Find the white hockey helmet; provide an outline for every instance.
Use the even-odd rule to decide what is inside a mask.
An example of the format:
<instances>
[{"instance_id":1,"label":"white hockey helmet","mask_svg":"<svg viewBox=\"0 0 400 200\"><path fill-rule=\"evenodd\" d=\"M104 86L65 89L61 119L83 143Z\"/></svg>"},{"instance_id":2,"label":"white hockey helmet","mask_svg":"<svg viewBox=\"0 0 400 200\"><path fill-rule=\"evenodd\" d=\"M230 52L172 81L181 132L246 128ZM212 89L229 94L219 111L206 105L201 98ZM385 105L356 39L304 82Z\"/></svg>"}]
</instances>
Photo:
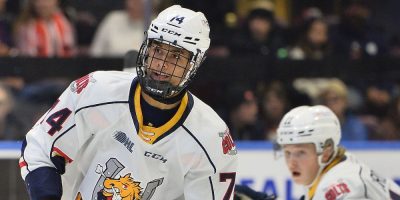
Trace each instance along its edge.
<instances>
[{"instance_id":1,"label":"white hockey helmet","mask_svg":"<svg viewBox=\"0 0 400 200\"><path fill-rule=\"evenodd\" d=\"M280 123L277 132L277 142L280 146L288 144L314 143L316 148L317 153L322 153L325 144L327 140L332 140L334 144L334 148L336 152L341 138L341 132L340 125L339 121L337 117L328 107L320 105L315 106L303 106L297 107L288 112L283 118Z\"/></svg>"},{"instance_id":2,"label":"white hockey helmet","mask_svg":"<svg viewBox=\"0 0 400 200\"><path fill-rule=\"evenodd\" d=\"M140 50L137 61L138 66L137 68L138 76L143 88L148 92L157 96L164 97L168 97L173 96L183 90L193 78L198 68L204 59L207 51L210 45L210 41L209 34L210 30L208 22L206 18L202 12L195 12L189 9L183 8L179 5L174 5L164 10L152 21L148 30L146 38ZM181 83L177 86L173 86L166 83L160 83L146 76L146 61L148 57L148 46L154 40L179 48L183 48L191 53L188 72L185 77L181 77Z\"/></svg>"}]
</instances>

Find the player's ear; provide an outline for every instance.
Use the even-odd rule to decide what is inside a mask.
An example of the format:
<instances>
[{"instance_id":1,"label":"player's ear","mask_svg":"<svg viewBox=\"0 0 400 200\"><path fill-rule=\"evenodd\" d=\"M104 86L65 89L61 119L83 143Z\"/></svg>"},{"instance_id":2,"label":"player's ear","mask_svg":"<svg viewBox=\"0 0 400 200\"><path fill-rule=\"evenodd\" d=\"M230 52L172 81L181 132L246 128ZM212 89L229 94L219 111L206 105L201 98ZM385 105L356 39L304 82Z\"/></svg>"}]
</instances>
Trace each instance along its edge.
<instances>
[{"instance_id":1,"label":"player's ear","mask_svg":"<svg viewBox=\"0 0 400 200\"><path fill-rule=\"evenodd\" d=\"M333 146L334 144L332 140L327 140L324 145L322 156L322 162L325 163L329 161L330 159L334 154L334 146Z\"/></svg>"}]
</instances>

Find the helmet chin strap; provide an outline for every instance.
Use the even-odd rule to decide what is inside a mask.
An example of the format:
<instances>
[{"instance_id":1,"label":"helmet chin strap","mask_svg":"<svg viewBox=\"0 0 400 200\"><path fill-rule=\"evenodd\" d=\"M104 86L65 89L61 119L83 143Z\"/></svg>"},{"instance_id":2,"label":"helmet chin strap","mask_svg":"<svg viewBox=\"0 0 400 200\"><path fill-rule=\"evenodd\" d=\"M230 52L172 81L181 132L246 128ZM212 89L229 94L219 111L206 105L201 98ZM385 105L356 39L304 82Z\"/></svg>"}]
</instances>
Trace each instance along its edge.
<instances>
[{"instance_id":1,"label":"helmet chin strap","mask_svg":"<svg viewBox=\"0 0 400 200\"><path fill-rule=\"evenodd\" d=\"M327 162L324 163L322 160L323 158L323 153L319 153L317 160L318 159L319 168L317 173L313 180L310 184L306 185L306 187L311 187L318 179L318 178L321 174L321 173L325 167L329 164L335 159L338 152L338 151L337 147L334 147L334 151L330 158Z\"/></svg>"},{"instance_id":2,"label":"helmet chin strap","mask_svg":"<svg viewBox=\"0 0 400 200\"><path fill-rule=\"evenodd\" d=\"M171 97L165 97L159 96L147 91L146 89L141 90L152 98L159 102L163 103L164 104L173 104L181 100L186 93L187 91L187 89L185 88L176 95Z\"/></svg>"}]
</instances>

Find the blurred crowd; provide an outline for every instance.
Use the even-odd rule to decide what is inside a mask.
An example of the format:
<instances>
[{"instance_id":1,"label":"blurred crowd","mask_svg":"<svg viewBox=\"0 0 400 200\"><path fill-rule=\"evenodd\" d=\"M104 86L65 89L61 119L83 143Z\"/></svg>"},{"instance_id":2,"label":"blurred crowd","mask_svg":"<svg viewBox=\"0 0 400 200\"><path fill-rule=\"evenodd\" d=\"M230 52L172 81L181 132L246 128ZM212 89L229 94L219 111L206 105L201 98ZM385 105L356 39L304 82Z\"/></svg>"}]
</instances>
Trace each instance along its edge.
<instances>
[{"instance_id":1,"label":"blurred crowd","mask_svg":"<svg viewBox=\"0 0 400 200\"><path fill-rule=\"evenodd\" d=\"M319 3L296 7L302 1L254 0L217 1L171 0L122 0L109 2L100 0L88 0L83 2L76 0L0 0L0 57L38 57L42 58L105 57L122 58L128 50L139 50L149 20L160 10L174 3L178 3L185 7L204 12L210 21L212 43L207 56L224 58L246 56L264 56L274 60L320 60L339 57L351 60L359 60L380 57L400 58L400 33L394 29L388 30L374 20L375 12L369 1L353 0L330 0L335 8L327 12ZM378 83L360 86L350 84L338 79L299 79L288 84L277 80L250 85L243 84L231 86L226 92L226 104L217 109L229 125L234 138L242 140L274 140L277 126L284 113L296 106L306 104L310 105L321 104L327 105L338 115L341 122L344 140L400 140L400 111L399 86L394 83ZM36 113L44 113L68 84L69 80L44 80L38 83L26 84L20 77L0 77L0 139L21 139L39 117Z\"/></svg>"},{"instance_id":2,"label":"blurred crowd","mask_svg":"<svg viewBox=\"0 0 400 200\"><path fill-rule=\"evenodd\" d=\"M300 105L325 105L331 109L338 117L341 123L342 139L346 141L387 140L400 140L400 107L399 88L390 85L374 84L365 87L365 91L361 91L346 85L342 80L335 78L327 78L305 79L299 78L289 85L277 80L266 84L261 84L255 87L241 85L233 86L228 90L225 109L220 112L229 125L233 138L240 140L274 140L276 136L276 130L283 115L291 109Z\"/></svg>"},{"instance_id":3,"label":"blurred crowd","mask_svg":"<svg viewBox=\"0 0 400 200\"><path fill-rule=\"evenodd\" d=\"M374 1L360 0L330 0L332 7L339 3L338 11L327 10L306 2L319 2L317 1L306 1L246 0L224 1L164 0L120 0L106 3L100 0L93 0L82 2L74 0L0 0L0 56L66 57L83 56L108 57L122 57L127 50L134 49L138 50L143 39L143 33L146 29L148 21L160 10L174 3L178 3L186 7L204 12L210 21L212 42L209 55L220 57L254 55L262 55L280 59L322 59L333 56L341 56L354 60L368 57L385 56L400 57L400 34L398 29L390 29L374 20L375 12L371 7ZM301 7L296 8L300 1L305 3Z\"/></svg>"}]
</instances>

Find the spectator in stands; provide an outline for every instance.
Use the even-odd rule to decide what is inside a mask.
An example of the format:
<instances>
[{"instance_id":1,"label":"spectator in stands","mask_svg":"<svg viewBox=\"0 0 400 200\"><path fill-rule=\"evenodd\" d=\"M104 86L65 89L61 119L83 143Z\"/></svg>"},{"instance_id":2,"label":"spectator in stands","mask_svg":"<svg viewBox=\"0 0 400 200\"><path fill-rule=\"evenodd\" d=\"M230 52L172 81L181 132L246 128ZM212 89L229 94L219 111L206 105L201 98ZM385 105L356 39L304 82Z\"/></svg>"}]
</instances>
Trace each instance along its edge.
<instances>
[{"instance_id":1,"label":"spectator in stands","mask_svg":"<svg viewBox=\"0 0 400 200\"><path fill-rule=\"evenodd\" d=\"M250 88L246 86L238 85L229 88L227 92L227 99L226 101L229 113L227 122L232 136L236 140L263 140L264 138L263 134L262 127L258 121L258 106L256 97L254 93Z\"/></svg>"},{"instance_id":2,"label":"spectator in stands","mask_svg":"<svg viewBox=\"0 0 400 200\"><path fill-rule=\"evenodd\" d=\"M9 56L12 45L11 25L13 19L10 13L7 12L6 7L6 0L0 0L0 56Z\"/></svg>"},{"instance_id":3,"label":"spectator in stands","mask_svg":"<svg viewBox=\"0 0 400 200\"><path fill-rule=\"evenodd\" d=\"M15 114L14 111L14 107L15 103L14 98L8 87L0 83L0 140L20 140L24 137L25 133L23 129L23 125L19 119Z\"/></svg>"},{"instance_id":4,"label":"spectator in stands","mask_svg":"<svg viewBox=\"0 0 400 200\"><path fill-rule=\"evenodd\" d=\"M272 82L262 91L261 98L261 119L264 129L264 135L265 139L270 140L276 140L276 131L279 125L279 123L283 116L289 109L289 101L284 86L279 82Z\"/></svg>"},{"instance_id":5,"label":"spectator in stands","mask_svg":"<svg viewBox=\"0 0 400 200\"><path fill-rule=\"evenodd\" d=\"M290 49L289 54L289 58L297 60L309 59L318 60L328 57L331 53L331 46L328 35L328 24L321 18L310 18L305 21L300 30L299 38L294 47Z\"/></svg>"},{"instance_id":6,"label":"spectator in stands","mask_svg":"<svg viewBox=\"0 0 400 200\"><path fill-rule=\"evenodd\" d=\"M139 50L144 38L143 35L145 29L144 18L144 0L125 0L125 10L115 11L109 13L101 23L96 33L93 41L90 48L90 55L98 57L123 57L127 51L132 50Z\"/></svg>"},{"instance_id":7,"label":"spectator in stands","mask_svg":"<svg viewBox=\"0 0 400 200\"><path fill-rule=\"evenodd\" d=\"M368 129L357 116L353 115L348 109L348 91L347 87L341 80L337 79L332 79L334 80L330 81L326 87L320 91L319 98L319 104L325 105L329 108L335 113L339 120L341 124L342 140L355 140L359 141L368 139Z\"/></svg>"},{"instance_id":8,"label":"spectator in stands","mask_svg":"<svg viewBox=\"0 0 400 200\"><path fill-rule=\"evenodd\" d=\"M379 127L379 123L381 119L385 117L388 112L391 99L391 88L392 86L388 83L378 83L374 84L369 84L365 90L363 107L361 109L362 118L364 122L368 126L372 133L376 132Z\"/></svg>"},{"instance_id":9,"label":"spectator in stands","mask_svg":"<svg viewBox=\"0 0 400 200\"><path fill-rule=\"evenodd\" d=\"M28 0L24 9L20 15L16 25L15 38L15 42L20 54L24 56L45 57L70 57L75 55L76 51L74 28L62 12L59 6L59 0Z\"/></svg>"},{"instance_id":10,"label":"spectator in stands","mask_svg":"<svg viewBox=\"0 0 400 200\"><path fill-rule=\"evenodd\" d=\"M396 35L392 36L389 42L389 55L392 57L396 58L400 58L400 35Z\"/></svg>"},{"instance_id":11,"label":"spectator in stands","mask_svg":"<svg viewBox=\"0 0 400 200\"><path fill-rule=\"evenodd\" d=\"M284 46L284 42L281 36L280 30L275 21L274 15L273 11L262 8L256 8L251 10L247 18L243 27L233 37L231 43L230 50L232 55L260 55L267 56L276 57L276 53L278 49Z\"/></svg>"},{"instance_id":12,"label":"spectator in stands","mask_svg":"<svg viewBox=\"0 0 400 200\"><path fill-rule=\"evenodd\" d=\"M341 21L339 25L333 29L332 37L332 41L334 45L334 50L335 54L344 56L351 59L360 59L368 57L374 57L386 54L387 48L388 48L384 32L374 25L370 24L370 9L364 4L360 1L351 3L345 10L341 18Z\"/></svg>"},{"instance_id":13,"label":"spectator in stands","mask_svg":"<svg viewBox=\"0 0 400 200\"><path fill-rule=\"evenodd\" d=\"M380 122L379 130L374 139L381 140L400 140L400 97L398 96L394 98L389 107L388 112L382 119Z\"/></svg>"},{"instance_id":14,"label":"spectator in stands","mask_svg":"<svg viewBox=\"0 0 400 200\"><path fill-rule=\"evenodd\" d=\"M392 100L392 90L393 86L389 83L385 83L381 82L381 83L372 84L368 85L365 90L364 103L363 108L361 108L362 120L367 126L370 132L371 139L375 140L380 138L381 120L386 117L386 116L389 111L390 107L390 103Z\"/></svg>"},{"instance_id":15,"label":"spectator in stands","mask_svg":"<svg viewBox=\"0 0 400 200\"><path fill-rule=\"evenodd\" d=\"M391 83L385 83L381 82L381 83L372 84L367 87L365 93L365 100L364 107L362 110L363 114L372 115L378 117L376 118L380 118L384 117L387 112L388 111L392 96L392 91L393 87Z\"/></svg>"}]
</instances>

